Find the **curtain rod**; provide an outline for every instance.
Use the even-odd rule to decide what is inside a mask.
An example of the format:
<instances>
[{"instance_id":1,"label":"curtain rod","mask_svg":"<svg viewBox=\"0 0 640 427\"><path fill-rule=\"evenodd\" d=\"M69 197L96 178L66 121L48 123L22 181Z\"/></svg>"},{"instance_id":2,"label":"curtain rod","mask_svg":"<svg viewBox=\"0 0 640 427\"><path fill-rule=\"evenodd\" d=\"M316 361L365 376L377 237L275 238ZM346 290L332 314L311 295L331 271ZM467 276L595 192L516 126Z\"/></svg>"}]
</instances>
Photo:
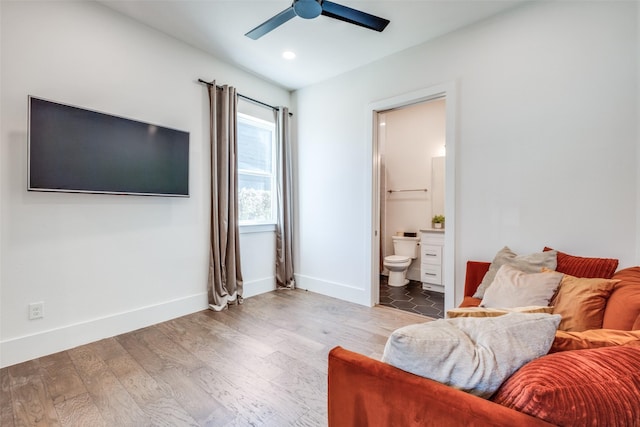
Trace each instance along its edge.
<instances>
[{"instance_id":1,"label":"curtain rod","mask_svg":"<svg viewBox=\"0 0 640 427\"><path fill-rule=\"evenodd\" d=\"M250 97L237 93L237 96L251 102L264 106L273 110L279 111L281 109L278 107L276 107ZM213 84L202 79L198 79L198 82L205 84L209 86L213 86ZM222 86L216 85L217 88L222 89ZM289 113L289 117L290 116L294 115L291 113Z\"/></svg>"}]
</instances>

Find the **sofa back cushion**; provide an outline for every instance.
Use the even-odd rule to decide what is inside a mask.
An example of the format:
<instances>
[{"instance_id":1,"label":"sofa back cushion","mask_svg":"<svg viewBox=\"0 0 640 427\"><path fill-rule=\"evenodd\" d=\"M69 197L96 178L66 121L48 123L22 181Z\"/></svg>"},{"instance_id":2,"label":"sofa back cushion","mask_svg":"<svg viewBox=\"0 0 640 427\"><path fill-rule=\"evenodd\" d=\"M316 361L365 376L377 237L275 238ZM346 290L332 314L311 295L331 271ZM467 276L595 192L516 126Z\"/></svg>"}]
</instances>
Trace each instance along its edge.
<instances>
[{"instance_id":1,"label":"sofa back cushion","mask_svg":"<svg viewBox=\"0 0 640 427\"><path fill-rule=\"evenodd\" d=\"M502 385L491 400L502 405L533 416L554 424L574 427L589 426L637 426L640 419L640 405L638 400L640 395L640 347L616 346L586 350L566 351L547 355L525 365L506 381Z\"/></svg>"},{"instance_id":2,"label":"sofa back cushion","mask_svg":"<svg viewBox=\"0 0 640 427\"><path fill-rule=\"evenodd\" d=\"M467 297L472 298L481 282L491 266L491 262L477 261L467 261L466 267L464 296ZM477 306L482 298L477 298L478 302Z\"/></svg>"},{"instance_id":3,"label":"sofa back cushion","mask_svg":"<svg viewBox=\"0 0 640 427\"><path fill-rule=\"evenodd\" d=\"M640 329L640 323L635 324L637 319L640 319L640 267L636 266L618 271L612 278L620 280L615 286L611 295L608 300L604 314L603 321L603 328L611 329L626 330Z\"/></svg>"}]
</instances>

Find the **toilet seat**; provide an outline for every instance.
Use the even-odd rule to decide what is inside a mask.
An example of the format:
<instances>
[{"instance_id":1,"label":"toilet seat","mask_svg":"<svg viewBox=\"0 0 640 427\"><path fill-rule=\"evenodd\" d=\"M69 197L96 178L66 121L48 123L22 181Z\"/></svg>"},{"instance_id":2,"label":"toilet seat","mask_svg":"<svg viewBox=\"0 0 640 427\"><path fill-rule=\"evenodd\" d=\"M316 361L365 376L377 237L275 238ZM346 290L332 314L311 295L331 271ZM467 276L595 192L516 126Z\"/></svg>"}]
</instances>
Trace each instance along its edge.
<instances>
[{"instance_id":1,"label":"toilet seat","mask_svg":"<svg viewBox=\"0 0 640 427\"><path fill-rule=\"evenodd\" d=\"M412 259L406 256L396 255L391 255L384 258L384 262L386 263L393 264L400 264L405 263L409 261L409 263Z\"/></svg>"}]
</instances>

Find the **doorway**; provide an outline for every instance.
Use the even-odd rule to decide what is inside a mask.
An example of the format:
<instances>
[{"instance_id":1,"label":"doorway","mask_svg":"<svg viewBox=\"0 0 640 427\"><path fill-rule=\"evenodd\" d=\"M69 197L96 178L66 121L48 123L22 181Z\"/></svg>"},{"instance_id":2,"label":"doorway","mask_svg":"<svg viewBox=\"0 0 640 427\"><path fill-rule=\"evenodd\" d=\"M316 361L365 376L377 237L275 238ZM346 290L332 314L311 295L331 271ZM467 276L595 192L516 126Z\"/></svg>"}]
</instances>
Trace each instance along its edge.
<instances>
[{"instance_id":1,"label":"doorway","mask_svg":"<svg viewBox=\"0 0 640 427\"><path fill-rule=\"evenodd\" d=\"M399 200L395 200L395 209L413 204L420 213L419 220L409 220L403 217L400 221L407 221L407 226L391 222L391 230L384 226L390 222L385 217L385 196L396 187L400 190L421 190L422 186L397 180L388 180L385 174L385 145L389 141L380 141L386 137L386 132L380 130L386 126L386 116L389 112L406 110L435 101L443 101L445 113L444 139L438 148L439 152L432 149L428 157L440 157L444 152L444 144L446 140L446 149L444 182L446 189L444 196L444 212L446 219L446 233L444 233L444 248L442 256L442 275L443 279L440 296L444 300L443 311L453 307L456 295L454 269L455 203L455 151L454 124L455 100L453 84L444 84L384 100L371 105L370 112L372 151L372 183L371 284L370 291L371 305L381 304L381 282L384 288L385 277L380 274L384 272L383 255L393 251L389 236L406 231L412 233L424 228L431 228L431 219L435 212L432 206L432 197L437 195L429 194L430 189L424 186L430 196L420 201L420 191L407 191ZM407 275L413 285L413 293L422 290L420 272L420 256L409 267ZM433 186L432 178L423 181ZM418 116L419 121L425 117ZM400 196L400 192L392 194ZM417 207L422 203L422 208Z\"/></svg>"},{"instance_id":2,"label":"doorway","mask_svg":"<svg viewBox=\"0 0 640 427\"><path fill-rule=\"evenodd\" d=\"M444 318L444 298L442 285L422 284L422 266L420 239L422 230L432 229L432 218L436 215L444 215L444 167L446 135L445 98L436 98L405 106L377 112L378 132L377 142L379 157L380 179L380 295L379 304L435 318ZM389 256L414 256L404 274L408 283L403 286L393 286L393 280L389 280ZM402 244L413 254L397 252ZM437 280L428 279L431 283Z\"/></svg>"}]
</instances>

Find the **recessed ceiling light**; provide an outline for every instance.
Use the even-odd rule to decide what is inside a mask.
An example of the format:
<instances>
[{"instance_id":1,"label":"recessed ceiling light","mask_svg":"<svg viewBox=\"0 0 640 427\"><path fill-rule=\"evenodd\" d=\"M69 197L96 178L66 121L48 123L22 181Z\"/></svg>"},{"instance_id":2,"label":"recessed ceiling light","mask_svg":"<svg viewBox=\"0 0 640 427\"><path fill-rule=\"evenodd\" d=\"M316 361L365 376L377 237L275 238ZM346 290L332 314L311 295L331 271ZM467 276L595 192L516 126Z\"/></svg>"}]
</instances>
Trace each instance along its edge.
<instances>
[{"instance_id":1,"label":"recessed ceiling light","mask_svg":"<svg viewBox=\"0 0 640 427\"><path fill-rule=\"evenodd\" d=\"M285 59L290 60L295 59L296 55L294 52L290 51L285 51L282 53L282 57Z\"/></svg>"}]
</instances>

